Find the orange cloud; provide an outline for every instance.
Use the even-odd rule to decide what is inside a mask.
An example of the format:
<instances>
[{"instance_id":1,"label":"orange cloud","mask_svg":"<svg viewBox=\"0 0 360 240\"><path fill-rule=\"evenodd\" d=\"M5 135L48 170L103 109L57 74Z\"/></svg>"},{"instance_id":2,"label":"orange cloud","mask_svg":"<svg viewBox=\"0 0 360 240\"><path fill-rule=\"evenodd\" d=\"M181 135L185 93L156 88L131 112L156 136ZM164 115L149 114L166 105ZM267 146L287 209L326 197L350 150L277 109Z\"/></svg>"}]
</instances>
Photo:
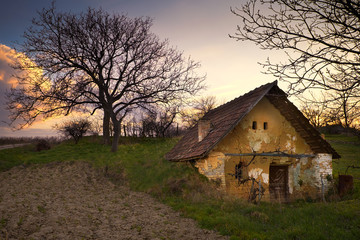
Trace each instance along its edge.
<instances>
[{"instance_id":1,"label":"orange cloud","mask_svg":"<svg viewBox=\"0 0 360 240\"><path fill-rule=\"evenodd\" d=\"M10 66L15 63L19 55L15 50L5 45L0 44L0 80L10 86L15 87L17 86L17 79L13 75L17 72Z\"/></svg>"},{"instance_id":2,"label":"orange cloud","mask_svg":"<svg viewBox=\"0 0 360 240\"><path fill-rule=\"evenodd\" d=\"M0 127L3 126L11 132L10 128L3 123L8 123L9 121L8 117L9 113L6 109L6 102L5 93L12 87L17 87L19 83L17 77L35 78L42 74L41 69L35 69L24 71L16 70L11 66L15 64L19 61L26 64L32 63L30 59L26 58L24 54L16 51L8 46L0 44ZM44 124L41 118L38 118L34 124L35 125L40 122L42 124L37 127L39 128L49 128L49 126L43 126ZM4 134L4 131L0 131L0 136Z\"/></svg>"},{"instance_id":3,"label":"orange cloud","mask_svg":"<svg viewBox=\"0 0 360 240\"><path fill-rule=\"evenodd\" d=\"M32 78L36 79L38 76L42 75L42 69L37 69L33 62L22 53L21 52L17 52L13 49L5 45L0 44L0 81L4 82L8 87L16 87L18 84L18 79L14 76ZM26 66L35 66L35 68L29 69L25 71L16 70L12 66L18 63L24 64Z\"/></svg>"}]
</instances>

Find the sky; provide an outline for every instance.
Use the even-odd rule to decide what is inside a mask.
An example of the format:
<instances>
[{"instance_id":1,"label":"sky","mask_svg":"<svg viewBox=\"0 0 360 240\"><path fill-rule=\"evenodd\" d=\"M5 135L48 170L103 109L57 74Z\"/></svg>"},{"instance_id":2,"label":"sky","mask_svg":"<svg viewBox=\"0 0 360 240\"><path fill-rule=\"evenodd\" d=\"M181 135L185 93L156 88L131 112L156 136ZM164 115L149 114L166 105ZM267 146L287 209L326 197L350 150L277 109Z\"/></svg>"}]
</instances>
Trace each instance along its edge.
<instances>
[{"instance_id":1,"label":"sky","mask_svg":"<svg viewBox=\"0 0 360 240\"><path fill-rule=\"evenodd\" d=\"M55 3L57 10L78 13L86 11L88 7L101 8L111 13L126 14L130 17L150 16L153 20L152 31L162 39L168 39L171 45L183 51L185 56L189 56L202 64L198 72L207 76L206 81L208 88L200 94L206 96L216 96L220 102L227 102L261 85L277 80L269 75L262 74L263 69L257 62L264 62L268 56L272 59L276 58L276 53L271 53L260 50L254 43L237 41L230 38L228 34L234 34L240 19L230 12L230 7L239 7L247 1L243 0L101 0L62 0ZM45 121L38 121L28 129L13 132L8 126L8 114L6 110L4 94L14 82L12 75L12 70L10 66L14 53L13 48L24 40L22 36L24 32L31 24L32 18L36 17L39 10L50 7L52 0L11 0L2 1L0 11L0 136L50 136L56 133L50 128L57 120ZM279 84L281 88L286 89L286 85Z\"/></svg>"}]
</instances>

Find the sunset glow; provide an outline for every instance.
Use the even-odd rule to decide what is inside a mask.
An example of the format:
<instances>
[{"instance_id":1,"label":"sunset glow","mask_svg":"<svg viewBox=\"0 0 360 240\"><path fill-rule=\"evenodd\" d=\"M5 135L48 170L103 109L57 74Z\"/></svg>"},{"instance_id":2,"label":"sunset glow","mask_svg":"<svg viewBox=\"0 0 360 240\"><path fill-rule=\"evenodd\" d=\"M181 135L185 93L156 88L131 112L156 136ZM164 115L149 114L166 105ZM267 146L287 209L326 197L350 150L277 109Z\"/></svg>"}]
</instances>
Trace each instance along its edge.
<instances>
[{"instance_id":1,"label":"sunset glow","mask_svg":"<svg viewBox=\"0 0 360 240\"><path fill-rule=\"evenodd\" d=\"M230 12L230 7L240 6L244 1L229 0L225 1L212 0L190 1L154 1L120 2L108 1L95 2L91 1L75 2L66 0L56 3L57 9L61 11L71 11L76 12L85 11L88 7L101 8L110 12L127 13L130 17L149 16L154 19L152 31L163 39L169 39L170 45L176 46L179 50L184 51L184 54L201 63L199 75L206 74L207 78L206 83L209 87L200 95L215 96L221 102L225 102L235 98L263 84L274 81L274 77L261 74L262 70L258 63L266 60L269 54L257 48L254 44L247 42L238 42L228 37L235 32L239 19ZM7 121L7 113L5 109L5 100L3 95L10 86L16 86L17 82L13 75L13 69L9 66L16 56L16 52L11 47L13 41L24 41L21 37L27 26L31 25L30 19L36 16L36 11L44 7L49 7L51 2L33 1L26 10L20 10L15 6L9 5L7 11L16 10L16 16L23 17L15 19L14 14L14 23L20 30L13 34L3 35L0 39L0 88L2 95L1 100L1 121ZM0 135L9 134L6 124L1 123ZM49 129L49 123L41 121L40 128ZM0 29L4 33L8 29ZM277 58L276 52L272 57ZM13 19L6 19L10 23ZM41 72L36 72L32 74L41 74ZM280 87L285 88L280 82ZM22 13L18 11L27 11ZM7 129L5 134L4 129Z\"/></svg>"}]
</instances>

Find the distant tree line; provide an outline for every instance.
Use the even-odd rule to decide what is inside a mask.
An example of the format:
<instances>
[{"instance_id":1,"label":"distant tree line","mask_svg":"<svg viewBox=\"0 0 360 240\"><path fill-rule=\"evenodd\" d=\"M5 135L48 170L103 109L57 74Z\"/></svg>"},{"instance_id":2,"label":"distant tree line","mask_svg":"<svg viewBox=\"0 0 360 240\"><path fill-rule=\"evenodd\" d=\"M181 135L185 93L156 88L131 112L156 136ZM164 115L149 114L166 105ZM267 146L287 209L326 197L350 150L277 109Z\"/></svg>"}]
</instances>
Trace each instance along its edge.
<instances>
[{"instance_id":1,"label":"distant tree line","mask_svg":"<svg viewBox=\"0 0 360 240\"><path fill-rule=\"evenodd\" d=\"M121 125L121 136L152 137L169 137L180 136L188 129L195 126L198 120L209 111L215 108L218 104L217 100L215 96L206 96L195 99L193 99L188 103L184 103L171 106L157 105L155 108L154 106L144 109L138 109L134 110L125 117ZM100 118L98 118L92 121L92 131L102 135L102 122ZM112 125L110 121L110 137L113 133Z\"/></svg>"}]
</instances>

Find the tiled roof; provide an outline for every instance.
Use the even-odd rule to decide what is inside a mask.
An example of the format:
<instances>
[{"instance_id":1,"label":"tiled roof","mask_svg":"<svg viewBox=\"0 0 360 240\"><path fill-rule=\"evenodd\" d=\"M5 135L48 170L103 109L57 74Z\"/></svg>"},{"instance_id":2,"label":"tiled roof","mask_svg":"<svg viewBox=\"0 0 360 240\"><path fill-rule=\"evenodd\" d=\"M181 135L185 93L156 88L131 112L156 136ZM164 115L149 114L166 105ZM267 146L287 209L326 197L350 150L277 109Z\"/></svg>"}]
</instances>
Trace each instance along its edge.
<instances>
[{"instance_id":1,"label":"tiled roof","mask_svg":"<svg viewBox=\"0 0 360 240\"><path fill-rule=\"evenodd\" d=\"M211 121L211 129L207 136L202 141L198 142L198 126L196 125L188 131L172 150L165 155L165 159L172 161L186 161L200 158L205 156L243 119L263 97L267 96L272 104L277 108L307 142L315 153L332 153L335 158L340 156L336 152L326 141L322 139L319 133L310 125L308 121L297 108L288 101L286 95L281 89L277 87L277 81L261 86L219 107L208 112L203 118ZM291 114L286 113L287 108L291 109Z\"/></svg>"}]
</instances>

